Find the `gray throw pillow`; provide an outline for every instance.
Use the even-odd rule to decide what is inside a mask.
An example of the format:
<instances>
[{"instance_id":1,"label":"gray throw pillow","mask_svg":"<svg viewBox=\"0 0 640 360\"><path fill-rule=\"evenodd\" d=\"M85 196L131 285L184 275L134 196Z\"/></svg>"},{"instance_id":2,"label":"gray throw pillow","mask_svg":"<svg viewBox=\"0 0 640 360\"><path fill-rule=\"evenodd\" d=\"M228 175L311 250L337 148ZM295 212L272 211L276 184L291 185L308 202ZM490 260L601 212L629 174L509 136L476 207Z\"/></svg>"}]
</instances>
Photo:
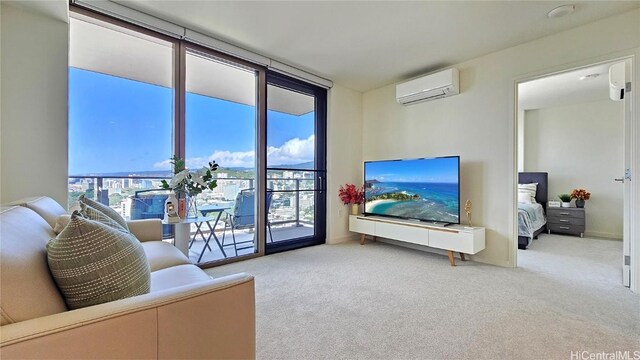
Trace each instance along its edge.
<instances>
[{"instance_id":1,"label":"gray throw pillow","mask_svg":"<svg viewBox=\"0 0 640 360\"><path fill-rule=\"evenodd\" d=\"M81 210L80 213L82 216L88 219L97 221L104 224L112 227L118 229L129 232L129 230L125 228L114 220L102 212L84 203L80 203Z\"/></svg>"},{"instance_id":2,"label":"gray throw pillow","mask_svg":"<svg viewBox=\"0 0 640 360\"><path fill-rule=\"evenodd\" d=\"M150 268L144 251L139 241L129 232L92 220L84 218L75 211L68 224L57 237L52 239L47 246L48 263L51 273L69 308L76 309L148 293L150 289Z\"/></svg>"},{"instance_id":3,"label":"gray throw pillow","mask_svg":"<svg viewBox=\"0 0 640 360\"><path fill-rule=\"evenodd\" d=\"M90 206L106 215L119 224L128 231L128 226L125 219L121 216L114 210L108 206L91 199L86 198L84 194L83 194L77 199L81 205L84 204Z\"/></svg>"}]
</instances>

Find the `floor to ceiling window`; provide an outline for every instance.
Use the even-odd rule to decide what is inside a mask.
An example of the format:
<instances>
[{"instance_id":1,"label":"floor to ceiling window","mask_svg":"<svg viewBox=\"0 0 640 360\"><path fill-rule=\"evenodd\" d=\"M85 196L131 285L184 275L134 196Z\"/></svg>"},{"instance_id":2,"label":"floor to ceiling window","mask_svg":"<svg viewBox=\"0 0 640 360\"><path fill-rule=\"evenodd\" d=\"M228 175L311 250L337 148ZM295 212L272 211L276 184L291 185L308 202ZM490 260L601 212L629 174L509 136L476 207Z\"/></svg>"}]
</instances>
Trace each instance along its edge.
<instances>
[{"instance_id":1,"label":"floor to ceiling window","mask_svg":"<svg viewBox=\"0 0 640 360\"><path fill-rule=\"evenodd\" d=\"M187 48L186 57L185 142L185 158L189 168L201 167L211 161L216 161L220 167L216 174L218 186L212 191L207 191L197 196L200 211L211 219L208 224L221 235L209 241L209 248L206 247L206 239L202 238L192 243L190 255L198 255L197 261L203 263L257 253L258 249L255 233L256 186L257 108L258 74L255 69L231 62L207 53ZM235 206L238 201L243 203Z\"/></svg>"},{"instance_id":2,"label":"floor to ceiling window","mask_svg":"<svg viewBox=\"0 0 640 360\"><path fill-rule=\"evenodd\" d=\"M167 176L160 168L163 162L170 158L173 152L174 90L173 68L175 43L93 18L76 14L70 21L69 110L69 205L80 195L84 194L108 204L126 218L130 218L134 199L144 190L157 188L161 177Z\"/></svg>"},{"instance_id":3,"label":"floor to ceiling window","mask_svg":"<svg viewBox=\"0 0 640 360\"><path fill-rule=\"evenodd\" d=\"M264 68L179 39L166 36L109 18L74 9L71 24L69 89L69 205L82 194L109 205L127 219L163 218L166 192L160 189L161 180L171 178L171 156L185 158L187 168L194 171L213 160L221 167L214 173L218 186L197 196L196 201L202 221L193 224L188 255L193 262L202 264L221 263L324 242L326 162L325 157L326 90L268 71ZM167 241L173 241L173 225L164 225L163 234Z\"/></svg>"}]
</instances>

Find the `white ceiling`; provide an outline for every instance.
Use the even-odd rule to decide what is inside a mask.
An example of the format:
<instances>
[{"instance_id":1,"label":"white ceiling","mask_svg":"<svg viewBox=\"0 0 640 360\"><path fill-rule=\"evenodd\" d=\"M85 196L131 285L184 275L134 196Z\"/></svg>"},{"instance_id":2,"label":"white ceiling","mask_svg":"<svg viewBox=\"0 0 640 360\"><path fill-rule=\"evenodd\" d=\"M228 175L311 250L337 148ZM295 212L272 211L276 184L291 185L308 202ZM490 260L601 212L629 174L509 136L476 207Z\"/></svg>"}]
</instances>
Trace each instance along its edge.
<instances>
[{"instance_id":1,"label":"white ceiling","mask_svg":"<svg viewBox=\"0 0 640 360\"><path fill-rule=\"evenodd\" d=\"M564 18L548 19L545 13L567 1L448 1L388 2L358 1L331 2L319 1L182 1L116 0L121 4L161 18L311 72L356 90L365 91L439 69L483 55L639 7L639 1L576 1L576 12Z\"/></svg>"},{"instance_id":2,"label":"white ceiling","mask_svg":"<svg viewBox=\"0 0 640 360\"><path fill-rule=\"evenodd\" d=\"M527 110L544 108L609 99L609 82L608 71L611 63L608 63L554 75L519 84L518 91L519 109L523 110ZM580 80L581 77L590 74L598 74L598 76L591 79Z\"/></svg>"}]
</instances>

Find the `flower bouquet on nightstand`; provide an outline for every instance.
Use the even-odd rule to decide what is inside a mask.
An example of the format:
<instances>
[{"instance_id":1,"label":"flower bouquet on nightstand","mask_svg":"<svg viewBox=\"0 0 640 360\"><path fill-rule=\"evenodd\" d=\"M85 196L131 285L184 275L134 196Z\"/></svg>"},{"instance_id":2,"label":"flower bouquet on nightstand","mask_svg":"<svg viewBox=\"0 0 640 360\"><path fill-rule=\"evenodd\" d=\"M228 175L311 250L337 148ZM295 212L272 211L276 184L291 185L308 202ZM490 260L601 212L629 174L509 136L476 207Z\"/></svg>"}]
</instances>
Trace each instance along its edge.
<instances>
[{"instance_id":1,"label":"flower bouquet on nightstand","mask_svg":"<svg viewBox=\"0 0 640 360\"><path fill-rule=\"evenodd\" d=\"M574 189L571 194L571 198L576 199L575 204L577 208L584 208L585 202L585 201L590 199L590 193L584 189L578 188Z\"/></svg>"},{"instance_id":2,"label":"flower bouquet on nightstand","mask_svg":"<svg viewBox=\"0 0 640 360\"><path fill-rule=\"evenodd\" d=\"M339 192L339 196L343 204L347 205L351 204L351 213L354 215L358 215L359 205L364 202L364 185L359 188L352 184L346 184L340 187Z\"/></svg>"}]
</instances>

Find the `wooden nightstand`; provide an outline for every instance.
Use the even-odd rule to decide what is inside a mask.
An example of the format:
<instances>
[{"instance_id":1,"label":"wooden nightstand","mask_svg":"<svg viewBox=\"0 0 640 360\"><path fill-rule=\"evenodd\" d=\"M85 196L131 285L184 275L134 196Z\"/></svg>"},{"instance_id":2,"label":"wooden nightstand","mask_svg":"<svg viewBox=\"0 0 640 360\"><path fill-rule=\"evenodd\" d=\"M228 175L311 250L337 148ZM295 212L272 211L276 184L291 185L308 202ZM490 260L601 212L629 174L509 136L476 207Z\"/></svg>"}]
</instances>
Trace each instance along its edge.
<instances>
[{"instance_id":1,"label":"wooden nightstand","mask_svg":"<svg viewBox=\"0 0 640 360\"><path fill-rule=\"evenodd\" d=\"M549 235L551 232L578 235L583 238L586 226L585 209L572 207L568 208L557 208L547 208L547 227Z\"/></svg>"}]
</instances>

